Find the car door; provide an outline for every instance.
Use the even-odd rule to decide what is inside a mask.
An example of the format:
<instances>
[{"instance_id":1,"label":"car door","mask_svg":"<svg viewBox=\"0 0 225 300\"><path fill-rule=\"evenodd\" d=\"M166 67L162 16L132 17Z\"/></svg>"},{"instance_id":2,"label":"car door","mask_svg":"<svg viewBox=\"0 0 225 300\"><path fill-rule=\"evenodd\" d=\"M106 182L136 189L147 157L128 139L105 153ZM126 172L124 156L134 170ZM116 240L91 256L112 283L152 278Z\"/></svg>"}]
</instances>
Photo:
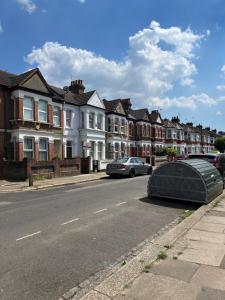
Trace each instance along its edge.
<instances>
[{"instance_id":1,"label":"car door","mask_svg":"<svg viewBox=\"0 0 225 300\"><path fill-rule=\"evenodd\" d=\"M137 158L131 158L130 161L130 170L132 167L135 171L135 174L138 174L138 165L136 159Z\"/></svg>"},{"instance_id":2,"label":"car door","mask_svg":"<svg viewBox=\"0 0 225 300\"><path fill-rule=\"evenodd\" d=\"M138 174L142 174L146 172L145 169L145 165L144 165L142 160L141 159L137 157L138 158L135 158L137 165Z\"/></svg>"}]
</instances>

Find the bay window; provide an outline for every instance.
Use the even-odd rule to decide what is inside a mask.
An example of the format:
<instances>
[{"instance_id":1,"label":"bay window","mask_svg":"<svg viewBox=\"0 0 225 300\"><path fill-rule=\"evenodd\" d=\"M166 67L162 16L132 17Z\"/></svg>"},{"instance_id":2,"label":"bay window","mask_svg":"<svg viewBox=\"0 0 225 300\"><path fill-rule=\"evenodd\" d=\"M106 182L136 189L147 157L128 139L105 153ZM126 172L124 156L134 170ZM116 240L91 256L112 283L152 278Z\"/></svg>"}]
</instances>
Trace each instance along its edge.
<instances>
[{"instance_id":1,"label":"bay window","mask_svg":"<svg viewBox=\"0 0 225 300\"><path fill-rule=\"evenodd\" d=\"M66 110L66 127L67 127L71 128L72 122L72 111L70 110Z\"/></svg>"},{"instance_id":2,"label":"bay window","mask_svg":"<svg viewBox=\"0 0 225 300\"><path fill-rule=\"evenodd\" d=\"M24 139L24 158L32 158L33 160L34 156L34 142L33 138L27 137L25 138Z\"/></svg>"},{"instance_id":3,"label":"bay window","mask_svg":"<svg viewBox=\"0 0 225 300\"><path fill-rule=\"evenodd\" d=\"M48 159L48 140L44 138L41 138L39 141L39 161L47 161Z\"/></svg>"},{"instance_id":4,"label":"bay window","mask_svg":"<svg viewBox=\"0 0 225 300\"><path fill-rule=\"evenodd\" d=\"M53 109L53 122L54 126L59 127L60 125L60 108L58 106L54 106Z\"/></svg>"},{"instance_id":5,"label":"bay window","mask_svg":"<svg viewBox=\"0 0 225 300\"><path fill-rule=\"evenodd\" d=\"M39 100L39 121L41 122L45 122L46 124L47 120L47 101L43 100Z\"/></svg>"},{"instance_id":6,"label":"bay window","mask_svg":"<svg viewBox=\"0 0 225 300\"><path fill-rule=\"evenodd\" d=\"M97 117L97 129L102 129L103 118L102 114L98 114Z\"/></svg>"},{"instance_id":7,"label":"bay window","mask_svg":"<svg viewBox=\"0 0 225 300\"><path fill-rule=\"evenodd\" d=\"M32 99L28 97L24 97L23 106L23 115L25 120L33 120L34 118L34 103Z\"/></svg>"},{"instance_id":8,"label":"bay window","mask_svg":"<svg viewBox=\"0 0 225 300\"><path fill-rule=\"evenodd\" d=\"M94 118L95 114L92 112L90 112L89 115L89 128L95 129L94 128Z\"/></svg>"}]
</instances>

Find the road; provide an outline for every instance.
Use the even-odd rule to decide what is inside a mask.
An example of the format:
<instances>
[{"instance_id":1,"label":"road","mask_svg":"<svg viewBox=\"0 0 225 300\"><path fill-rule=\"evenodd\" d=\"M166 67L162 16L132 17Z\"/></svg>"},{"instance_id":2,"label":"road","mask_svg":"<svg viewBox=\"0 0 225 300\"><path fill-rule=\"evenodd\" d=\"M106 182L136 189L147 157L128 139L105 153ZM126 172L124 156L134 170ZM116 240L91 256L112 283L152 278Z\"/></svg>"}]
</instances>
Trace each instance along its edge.
<instances>
[{"instance_id":1,"label":"road","mask_svg":"<svg viewBox=\"0 0 225 300\"><path fill-rule=\"evenodd\" d=\"M143 176L130 179L105 179L90 183L68 186L60 188L19 193L0 194L0 299L5 300L37 300L57 299L64 293L97 272L112 264L120 257L128 252L145 239L156 233L163 227L171 222L185 209L193 209L193 204L178 202L149 200L145 199L148 176Z\"/></svg>"}]
</instances>

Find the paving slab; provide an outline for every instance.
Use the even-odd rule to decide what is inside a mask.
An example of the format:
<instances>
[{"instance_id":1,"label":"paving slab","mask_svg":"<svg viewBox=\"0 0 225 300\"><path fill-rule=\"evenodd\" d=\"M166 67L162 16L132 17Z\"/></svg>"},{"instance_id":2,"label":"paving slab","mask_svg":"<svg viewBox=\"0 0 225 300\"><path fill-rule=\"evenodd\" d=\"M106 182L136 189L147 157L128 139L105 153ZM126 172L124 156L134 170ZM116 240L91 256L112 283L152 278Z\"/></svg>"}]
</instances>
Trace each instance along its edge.
<instances>
[{"instance_id":1,"label":"paving slab","mask_svg":"<svg viewBox=\"0 0 225 300\"><path fill-rule=\"evenodd\" d=\"M208 232L199 230L192 229L187 233L186 237L187 239L197 241L204 241L212 243L223 244L225 243L225 235L221 233Z\"/></svg>"},{"instance_id":2,"label":"paving slab","mask_svg":"<svg viewBox=\"0 0 225 300\"><path fill-rule=\"evenodd\" d=\"M213 232L219 233L223 233L225 229L225 224L220 224L205 222L201 221L197 223L193 228L193 229L197 230Z\"/></svg>"},{"instance_id":3,"label":"paving slab","mask_svg":"<svg viewBox=\"0 0 225 300\"><path fill-rule=\"evenodd\" d=\"M212 252L219 249L223 251L225 254L225 245L221 244L214 243L210 243L205 241L196 241L188 240L187 244L186 244L188 249L196 249L212 251ZM183 251L184 253L184 250Z\"/></svg>"},{"instance_id":4,"label":"paving slab","mask_svg":"<svg viewBox=\"0 0 225 300\"><path fill-rule=\"evenodd\" d=\"M191 283L194 283L203 286L225 291L225 270L217 268L210 266L200 266L200 267L194 275L191 280Z\"/></svg>"},{"instance_id":5,"label":"paving slab","mask_svg":"<svg viewBox=\"0 0 225 300\"><path fill-rule=\"evenodd\" d=\"M211 223L221 224L225 224L225 217L214 216L206 215L208 216L203 216L201 220L201 221Z\"/></svg>"},{"instance_id":6,"label":"paving slab","mask_svg":"<svg viewBox=\"0 0 225 300\"><path fill-rule=\"evenodd\" d=\"M158 263L155 263L150 270L150 272L158 275L162 275L179 279L183 281L189 282L199 267L199 265L194 263L179 260L175 260L171 259L167 259Z\"/></svg>"},{"instance_id":7,"label":"paving slab","mask_svg":"<svg viewBox=\"0 0 225 300\"><path fill-rule=\"evenodd\" d=\"M212 252L212 249L190 249L188 248L184 250L183 255L182 253L179 257L179 260L182 260L200 264L203 264L213 266L220 266L221 263L224 256L224 249L218 248L220 249L214 248Z\"/></svg>"},{"instance_id":8,"label":"paving slab","mask_svg":"<svg viewBox=\"0 0 225 300\"><path fill-rule=\"evenodd\" d=\"M211 288L203 287L201 291L198 295L196 300L224 300L225 298L225 292L220 290L213 289Z\"/></svg>"},{"instance_id":9,"label":"paving slab","mask_svg":"<svg viewBox=\"0 0 225 300\"><path fill-rule=\"evenodd\" d=\"M225 217L225 211L224 211L213 210L209 211L207 215L212 216Z\"/></svg>"},{"instance_id":10,"label":"paving slab","mask_svg":"<svg viewBox=\"0 0 225 300\"><path fill-rule=\"evenodd\" d=\"M132 285L130 289L125 290L122 294L116 297L115 300L170 300L168 299L177 300L195 300L201 289L200 287L193 284L189 284L185 282L172 278L164 276L158 275L154 275L151 273L143 274L136 279Z\"/></svg>"},{"instance_id":11,"label":"paving slab","mask_svg":"<svg viewBox=\"0 0 225 300\"><path fill-rule=\"evenodd\" d=\"M220 267L220 268L225 269L225 255L224 256L221 262ZM225 254L225 252L223 253Z\"/></svg>"},{"instance_id":12,"label":"paving slab","mask_svg":"<svg viewBox=\"0 0 225 300\"><path fill-rule=\"evenodd\" d=\"M95 288L95 290L110 297L115 297L121 291L125 288L124 287L137 277L140 274L144 267L137 259L134 259L134 260L130 262L108 278Z\"/></svg>"},{"instance_id":13,"label":"paving slab","mask_svg":"<svg viewBox=\"0 0 225 300\"><path fill-rule=\"evenodd\" d=\"M109 296L108 298L107 296L95 291L92 291L86 295L85 296L80 299L82 300L110 300Z\"/></svg>"}]
</instances>

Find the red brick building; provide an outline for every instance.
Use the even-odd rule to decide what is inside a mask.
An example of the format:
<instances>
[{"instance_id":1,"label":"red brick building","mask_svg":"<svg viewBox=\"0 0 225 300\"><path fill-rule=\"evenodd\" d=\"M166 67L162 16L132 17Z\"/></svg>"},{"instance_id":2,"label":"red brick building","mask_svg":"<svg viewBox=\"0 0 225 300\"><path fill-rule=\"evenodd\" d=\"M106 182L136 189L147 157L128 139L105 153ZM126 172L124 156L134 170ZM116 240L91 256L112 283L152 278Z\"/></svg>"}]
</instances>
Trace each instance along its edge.
<instances>
[{"instance_id":1,"label":"red brick building","mask_svg":"<svg viewBox=\"0 0 225 300\"><path fill-rule=\"evenodd\" d=\"M25 157L32 158L35 160L49 160L56 156L61 158L65 157L62 150L62 138L63 118L62 114L63 102L57 98L38 69L34 69L22 74L17 75L2 71L0 71L0 159L4 158L12 160L21 160Z\"/></svg>"}]
</instances>

